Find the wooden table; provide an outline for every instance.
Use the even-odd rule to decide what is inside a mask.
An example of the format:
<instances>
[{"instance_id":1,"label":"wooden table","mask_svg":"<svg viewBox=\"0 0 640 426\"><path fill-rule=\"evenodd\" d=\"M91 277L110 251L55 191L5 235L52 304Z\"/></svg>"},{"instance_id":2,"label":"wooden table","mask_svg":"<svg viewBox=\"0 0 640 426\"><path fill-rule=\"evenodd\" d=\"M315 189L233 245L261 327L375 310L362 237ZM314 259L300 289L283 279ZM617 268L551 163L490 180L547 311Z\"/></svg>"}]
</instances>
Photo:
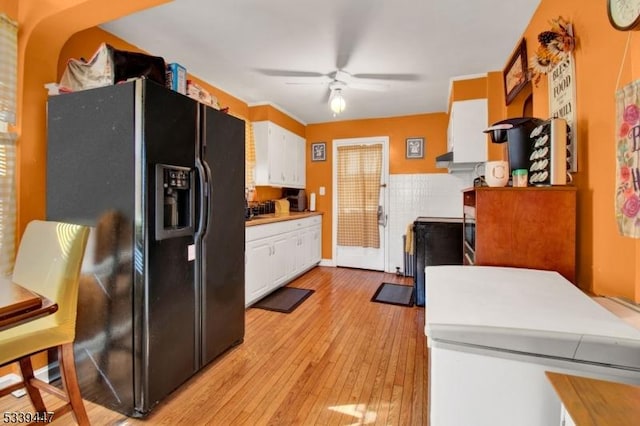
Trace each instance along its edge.
<instances>
[{"instance_id":1,"label":"wooden table","mask_svg":"<svg viewBox=\"0 0 640 426\"><path fill-rule=\"evenodd\" d=\"M575 424L581 426L616 425L614 426L638 425L640 421L640 387L631 385L551 372L545 372L548 378Z\"/></svg>"},{"instance_id":2,"label":"wooden table","mask_svg":"<svg viewBox=\"0 0 640 426\"><path fill-rule=\"evenodd\" d=\"M58 305L50 300L42 296L28 290L10 281L0 281L0 331L46 315L52 314L57 311Z\"/></svg>"}]
</instances>

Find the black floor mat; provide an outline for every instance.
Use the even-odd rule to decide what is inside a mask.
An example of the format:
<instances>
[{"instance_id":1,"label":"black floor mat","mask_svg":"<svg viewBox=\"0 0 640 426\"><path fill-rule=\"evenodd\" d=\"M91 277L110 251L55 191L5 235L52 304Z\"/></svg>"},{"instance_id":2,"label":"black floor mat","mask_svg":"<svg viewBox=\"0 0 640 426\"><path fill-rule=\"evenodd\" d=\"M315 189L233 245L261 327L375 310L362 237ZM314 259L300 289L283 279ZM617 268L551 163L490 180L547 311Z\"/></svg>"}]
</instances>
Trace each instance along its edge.
<instances>
[{"instance_id":1,"label":"black floor mat","mask_svg":"<svg viewBox=\"0 0 640 426\"><path fill-rule=\"evenodd\" d=\"M313 290L290 287L282 287L252 305L253 308L257 308L274 311L285 313L289 313L293 311L315 291Z\"/></svg>"},{"instance_id":2,"label":"black floor mat","mask_svg":"<svg viewBox=\"0 0 640 426\"><path fill-rule=\"evenodd\" d=\"M414 290L413 286L389 283L382 283L378 288L370 301L374 302L398 305L411 307L414 303Z\"/></svg>"}]
</instances>

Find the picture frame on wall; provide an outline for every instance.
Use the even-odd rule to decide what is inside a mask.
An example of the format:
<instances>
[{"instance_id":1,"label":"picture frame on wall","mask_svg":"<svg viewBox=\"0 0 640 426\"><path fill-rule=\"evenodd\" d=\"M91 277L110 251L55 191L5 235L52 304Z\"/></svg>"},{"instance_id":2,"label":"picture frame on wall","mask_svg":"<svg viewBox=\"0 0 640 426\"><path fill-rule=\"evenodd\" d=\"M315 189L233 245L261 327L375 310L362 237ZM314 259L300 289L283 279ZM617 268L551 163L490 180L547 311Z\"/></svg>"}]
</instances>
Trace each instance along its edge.
<instances>
[{"instance_id":1,"label":"picture frame on wall","mask_svg":"<svg viewBox=\"0 0 640 426\"><path fill-rule=\"evenodd\" d=\"M529 80L527 55L525 38L523 38L512 56L503 72L506 105L510 104L518 94L527 84Z\"/></svg>"},{"instance_id":2,"label":"picture frame on wall","mask_svg":"<svg viewBox=\"0 0 640 426\"><path fill-rule=\"evenodd\" d=\"M406 138L406 159L420 159L424 158L424 138Z\"/></svg>"},{"instance_id":3,"label":"picture frame on wall","mask_svg":"<svg viewBox=\"0 0 640 426\"><path fill-rule=\"evenodd\" d=\"M326 143L324 142L319 142L317 143L312 143L311 146L311 161L326 161Z\"/></svg>"}]
</instances>

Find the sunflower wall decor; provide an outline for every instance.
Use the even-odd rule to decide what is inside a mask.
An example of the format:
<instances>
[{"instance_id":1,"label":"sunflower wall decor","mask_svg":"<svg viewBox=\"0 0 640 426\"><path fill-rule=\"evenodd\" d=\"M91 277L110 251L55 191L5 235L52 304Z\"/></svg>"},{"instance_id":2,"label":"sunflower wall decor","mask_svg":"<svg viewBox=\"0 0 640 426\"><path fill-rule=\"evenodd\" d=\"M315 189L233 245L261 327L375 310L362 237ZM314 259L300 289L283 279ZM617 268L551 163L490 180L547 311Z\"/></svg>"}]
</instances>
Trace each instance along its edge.
<instances>
[{"instance_id":1,"label":"sunflower wall decor","mask_svg":"<svg viewBox=\"0 0 640 426\"><path fill-rule=\"evenodd\" d=\"M572 25L562 17L559 17L550 21L551 29L538 34L539 46L530 60L529 69L531 80L537 86L542 76L548 74L556 65L564 60L573 50L575 46L575 40Z\"/></svg>"}]
</instances>

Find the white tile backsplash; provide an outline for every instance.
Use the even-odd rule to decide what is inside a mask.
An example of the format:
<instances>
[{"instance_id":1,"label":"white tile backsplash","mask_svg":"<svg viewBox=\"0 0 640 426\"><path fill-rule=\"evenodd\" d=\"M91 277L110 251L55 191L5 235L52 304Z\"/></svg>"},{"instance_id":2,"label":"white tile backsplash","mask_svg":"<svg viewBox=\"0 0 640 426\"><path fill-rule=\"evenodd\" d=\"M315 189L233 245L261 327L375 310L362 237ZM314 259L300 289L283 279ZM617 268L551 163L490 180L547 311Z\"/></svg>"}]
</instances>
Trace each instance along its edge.
<instances>
[{"instance_id":1,"label":"white tile backsplash","mask_svg":"<svg viewBox=\"0 0 640 426\"><path fill-rule=\"evenodd\" d=\"M389 257L389 272L395 272L397 266L404 272L404 259L402 237L406 232L408 227L418 216L437 217L462 217L462 190L473 185L473 175L471 171L467 173L442 174L392 174L388 185L390 204L388 212L389 239L388 243Z\"/></svg>"}]
</instances>

